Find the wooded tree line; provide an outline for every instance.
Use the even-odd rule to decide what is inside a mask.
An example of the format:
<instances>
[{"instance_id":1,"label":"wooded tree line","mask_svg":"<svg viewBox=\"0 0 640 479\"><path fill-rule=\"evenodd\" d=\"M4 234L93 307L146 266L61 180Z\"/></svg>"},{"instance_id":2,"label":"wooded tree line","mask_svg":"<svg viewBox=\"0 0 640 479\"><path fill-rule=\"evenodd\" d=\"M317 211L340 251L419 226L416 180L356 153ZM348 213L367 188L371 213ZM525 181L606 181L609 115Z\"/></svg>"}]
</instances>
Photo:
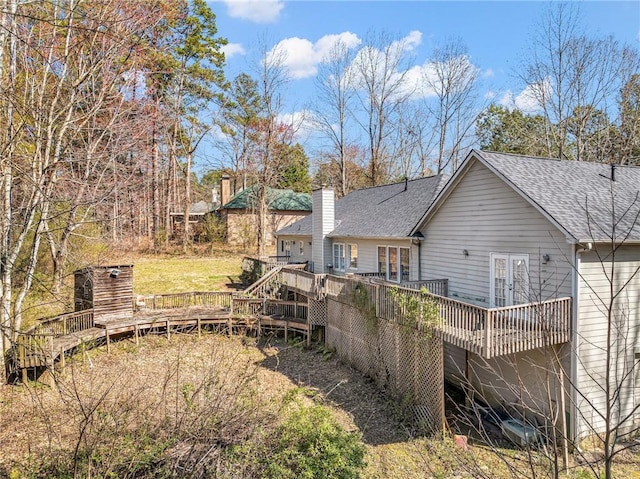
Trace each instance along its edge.
<instances>
[{"instance_id":1,"label":"wooded tree line","mask_svg":"<svg viewBox=\"0 0 640 479\"><path fill-rule=\"evenodd\" d=\"M222 38L217 37L215 17L203 0L180 1L164 0L145 2L118 0L58 0L43 2L1 1L0 54L0 113L4 127L0 133L1 167L0 248L2 296L0 319L4 334L9 336L21 328L25 299L34 285L60 291L66 271L83 263L83 244L93 240L119 240L133 236L148 236L158 238L177 197L189 198L189 187L178 178L188 177L193 150L207 127L202 112L224 87Z\"/></svg>"},{"instance_id":2,"label":"wooded tree line","mask_svg":"<svg viewBox=\"0 0 640 479\"><path fill-rule=\"evenodd\" d=\"M237 190L252 186L257 216L265 220L269 207L269 187L309 191L312 184L329 183L341 196L354 189L432 173L451 172L474 144L497 150L594 161L639 162L640 81L638 51L611 38L595 38L582 32L573 5L555 5L541 22L524 65L517 71L524 92L514 105L489 104L481 92L482 73L459 40L446 40L434 48L428 61L418 69L411 63L416 31L401 39L382 33L372 33L355 45L337 41L318 67L314 103L300 119L287 113L287 76L285 52L262 41L259 58L242 74L227 80L223 72L225 39L218 35L214 14L204 0L52 0L44 2L0 1L0 113L5 127L0 133L1 204L0 209L0 272L2 287L0 322L8 333L20 329L27 295L35 285L59 292L66 274L85 263L84 251L90 241L115 242L146 237L155 248L167 242L171 212L189 213L189 204L210 197L211 180L223 171L231 174ZM194 158L207 137L214 143L216 162L199 182L194 172ZM313 130L316 141L306 145L299 135L302 127ZM189 242L188 227L181 241Z\"/></svg>"}]
</instances>

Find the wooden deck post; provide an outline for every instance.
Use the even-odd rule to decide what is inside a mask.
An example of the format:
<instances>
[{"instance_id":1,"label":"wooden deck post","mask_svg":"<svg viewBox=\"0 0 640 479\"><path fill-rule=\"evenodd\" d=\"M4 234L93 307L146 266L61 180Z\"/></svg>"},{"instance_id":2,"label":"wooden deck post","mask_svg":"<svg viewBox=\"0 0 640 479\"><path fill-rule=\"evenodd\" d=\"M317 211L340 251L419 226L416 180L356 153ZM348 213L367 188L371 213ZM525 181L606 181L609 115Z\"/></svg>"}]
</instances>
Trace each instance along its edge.
<instances>
[{"instance_id":1,"label":"wooden deck post","mask_svg":"<svg viewBox=\"0 0 640 479\"><path fill-rule=\"evenodd\" d=\"M484 352L483 356L487 359L489 359L493 356L492 353L492 345L493 323L492 325L493 319L493 315L491 310L487 310L485 317L485 338Z\"/></svg>"},{"instance_id":2,"label":"wooden deck post","mask_svg":"<svg viewBox=\"0 0 640 479\"><path fill-rule=\"evenodd\" d=\"M110 353L110 337L108 327L109 326L105 327L105 334L107 349L107 353Z\"/></svg>"},{"instance_id":3,"label":"wooden deck post","mask_svg":"<svg viewBox=\"0 0 640 479\"><path fill-rule=\"evenodd\" d=\"M168 340L170 340L170 321L168 318L166 321L166 335Z\"/></svg>"},{"instance_id":4,"label":"wooden deck post","mask_svg":"<svg viewBox=\"0 0 640 479\"><path fill-rule=\"evenodd\" d=\"M64 371L66 365L65 354L64 346L61 346L60 349L60 365L61 371Z\"/></svg>"},{"instance_id":5,"label":"wooden deck post","mask_svg":"<svg viewBox=\"0 0 640 479\"><path fill-rule=\"evenodd\" d=\"M139 330L137 322L134 326L134 331L135 343L137 347L139 344Z\"/></svg>"},{"instance_id":6,"label":"wooden deck post","mask_svg":"<svg viewBox=\"0 0 640 479\"><path fill-rule=\"evenodd\" d=\"M285 320L285 330L284 328L285 336L285 343L288 342L288 327L289 321L287 320Z\"/></svg>"},{"instance_id":7,"label":"wooden deck post","mask_svg":"<svg viewBox=\"0 0 640 479\"><path fill-rule=\"evenodd\" d=\"M232 328L233 324L233 320L230 316L227 322L228 330L228 335L231 337L233 334Z\"/></svg>"},{"instance_id":8,"label":"wooden deck post","mask_svg":"<svg viewBox=\"0 0 640 479\"><path fill-rule=\"evenodd\" d=\"M202 337L201 336L201 319L198 315L197 322L197 330L198 338Z\"/></svg>"}]
</instances>

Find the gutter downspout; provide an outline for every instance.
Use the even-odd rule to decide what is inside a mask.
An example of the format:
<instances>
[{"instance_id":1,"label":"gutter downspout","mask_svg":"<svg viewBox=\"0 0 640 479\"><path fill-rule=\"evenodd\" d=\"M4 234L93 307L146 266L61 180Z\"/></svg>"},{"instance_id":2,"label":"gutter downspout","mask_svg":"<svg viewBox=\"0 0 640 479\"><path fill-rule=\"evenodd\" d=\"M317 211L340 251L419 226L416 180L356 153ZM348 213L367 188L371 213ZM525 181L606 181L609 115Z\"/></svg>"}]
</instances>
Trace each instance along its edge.
<instances>
[{"instance_id":1,"label":"gutter downspout","mask_svg":"<svg viewBox=\"0 0 640 479\"><path fill-rule=\"evenodd\" d=\"M425 238L423 234L419 230L411 236L411 244L417 245L418 251L418 261L417 268L418 278L417 276L418 281L422 280L421 267L421 245Z\"/></svg>"},{"instance_id":2,"label":"gutter downspout","mask_svg":"<svg viewBox=\"0 0 640 479\"><path fill-rule=\"evenodd\" d=\"M578 416L578 408L577 403L578 397L577 393L578 381L578 363L579 353L578 332L579 298L580 266L581 254L592 251L594 245L590 242L582 246L579 244L574 244L573 272L572 297L573 295L571 344L573 349L571 357L571 376L573 385L571 391L572 404L571 411L571 421L572 437L575 447L579 446L576 440L578 436L578 426L577 422Z\"/></svg>"}]
</instances>

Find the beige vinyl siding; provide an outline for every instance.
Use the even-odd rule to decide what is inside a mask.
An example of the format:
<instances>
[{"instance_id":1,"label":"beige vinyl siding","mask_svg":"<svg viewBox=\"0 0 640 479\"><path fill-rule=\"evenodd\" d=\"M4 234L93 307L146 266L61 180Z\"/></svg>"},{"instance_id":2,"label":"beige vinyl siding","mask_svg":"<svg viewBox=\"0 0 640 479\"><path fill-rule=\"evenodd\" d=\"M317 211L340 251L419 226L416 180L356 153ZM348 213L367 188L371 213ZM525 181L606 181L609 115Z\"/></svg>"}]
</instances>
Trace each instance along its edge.
<instances>
[{"instance_id":1,"label":"beige vinyl siding","mask_svg":"<svg viewBox=\"0 0 640 479\"><path fill-rule=\"evenodd\" d=\"M635 273L640 266L640 246L623 246L616 251L615 266L612 273L612 261L606 246L595 245L595 251L584 253L580 256L579 307L579 320L577 334L578 353L580 358L577 365L577 379L580 391L588 398L578 398L578 405L583 417L578 423L578 435L588 435L590 431L589 424L600 430L604 427L604 421L598 414L606 410L606 396L603 390L607 368L607 314L609 301L611 297L609 277L613 277L614 292L618 291L630 280L613 305L614 318L616 327L610 343L613 361L611 368L613 385L623 383L619 406L621 415L631 413L635 405L640 404L640 366L636 366L633 372L629 372L635 362L634 355L640 352L640 275ZM640 418L640 414L636 413L636 421ZM621 331L616 335L615 330Z\"/></svg>"},{"instance_id":2,"label":"beige vinyl siding","mask_svg":"<svg viewBox=\"0 0 640 479\"><path fill-rule=\"evenodd\" d=\"M445 342L443 346L444 368L445 379L454 383L457 384L464 381L465 370L466 366L466 354L465 350L449 343Z\"/></svg>"},{"instance_id":3,"label":"beige vinyl siding","mask_svg":"<svg viewBox=\"0 0 640 479\"><path fill-rule=\"evenodd\" d=\"M572 250L565 237L557 228L523 198L481 163L474 162L467 173L422 231L426 238L422 247L422 278L449 278L449 297L486 307L490 306L490 253L529 254L530 300L534 300L571 295L571 270L570 261ZM551 257L547 265L542 264L540 259L545 253ZM468 256L463 255L463 250L468 250Z\"/></svg>"},{"instance_id":4,"label":"beige vinyl siding","mask_svg":"<svg viewBox=\"0 0 640 479\"><path fill-rule=\"evenodd\" d=\"M298 263L300 262L311 261L312 255L312 251L311 236L289 236L282 235L278 237L277 251L276 255L283 255L282 246L282 241L291 241L290 256L290 261ZM299 245L301 240L304 243L303 254L300 254L300 249Z\"/></svg>"},{"instance_id":5,"label":"beige vinyl siding","mask_svg":"<svg viewBox=\"0 0 640 479\"><path fill-rule=\"evenodd\" d=\"M470 352L470 381L476 393L476 397L489 404L496 407L516 407L523 401L527 406L527 416L531 418L536 417L541 424L544 417L553 409L561 407L558 366L551 348L533 350L486 360ZM561 348L557 348L560 356Z\"/></svg>"},{"instance_id":6,"label":"beige vinyl siding","mask_svg":"<svg viewBox=\"0 0 640 479\"><path fill-rule=\"evenodd\" d=\"M378 271L378 263L377 250L378 246L393 246L410 248L410 279L417 279L417 270L418 266L417 251L417 247L412 245L410 239L404 240L364 239L360 238L345 238L333 237L331 243L341 243L345 245L345 253L347 244L357 244L358 248L358 265L357 269L347 267L345 273L351 273L355 274L362 273L372 273ZM336 272L338 275L342 272Z\"/></svg>"}]
</instances>

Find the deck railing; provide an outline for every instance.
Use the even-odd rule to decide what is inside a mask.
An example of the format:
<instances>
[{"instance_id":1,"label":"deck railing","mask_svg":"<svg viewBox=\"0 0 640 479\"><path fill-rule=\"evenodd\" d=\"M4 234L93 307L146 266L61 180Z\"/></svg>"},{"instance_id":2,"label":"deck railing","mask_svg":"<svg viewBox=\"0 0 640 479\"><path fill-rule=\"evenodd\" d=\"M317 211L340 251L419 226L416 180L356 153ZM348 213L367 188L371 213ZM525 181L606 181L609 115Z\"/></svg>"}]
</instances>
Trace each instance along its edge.
<instances>
[{"instance_id":1,"label":"deck railing","mask_svg":"<svg viewBox=\"0 0 640 479\"><path fill-rule=\"evenodd\" d=\"M265 306L265 314L272 316L280 316L295 319L306 320L308 316L308 306L306 302L284 301L279 301L267 300Z\"/></svg>"},{"instance_id":2,"label":"deck railing","mask_svg":"<svg viewBox=\"0 0 640 479\"><path fill-rule=\"evenodd\" d=\"M35 325L24 331L24 334L38 334L58 336L78 332L93 327L94 323L93 308L85 310L64 314L50 318L39 320Z\"/></svg>"},{"instance_id":3,"label":"deck railing","mask_svg":"<svg viewBox=\"0 0 640 479\"><path fill-rule=\"evenodd\" d=\"M447 342L480 355L485 358L489 358L566 342L570 340L572 301L570 297L500 308L485 308L431 293L422 293L416 289L377 283L371 283L343 277L326 276L324 291L327 295L339 301L375 310L376 317L391 321L402 322L406 313L391 290L394 289L406 296L417 296L420 300L435 303L439 312L438 325L434 328Z\"/></svg>"},{"instance_id":4,"label":"deck railing","mask_svg":"<svg viewBox=\"0 0 640 479\"><path fill-rule=\"evenodd\" d=\"M23 367L42 363L42 358L53 357L53 341L55 337L76 333L94 327L94 320L93 309L85 310L64 314L50 318L40 320L35 324L26 330L20 333L16 336L15 349L19 363Z\"/></svg>"},{"instance_id":5,"label":"deck railing","mask_svg":"<svg viewBox=\"0 0 640 479\"><path fill-rule=\"evenodd\" d=\"M245 256L242 261L242 271L255 272L260 276L266 273L273 268L289 264L290 260L290 256L279 256L260 256L256 257L250 256Z\"/></svg>"},{"instance_id":6,"label":"deck railing","mask_svg":"<svg viewBox=\"0 0 640 479\"><path fill-rule=\"evenodd\" d=\"M215 307L224 307L229 308L231 305L231 301L234 293L230 292L188 292L184 293L180 293L157 295L137 296L134 300L134 310L147 309L176 309L196 306Z\"/></svg>"},{"instance_id":7,"label":"deck railing","mask_svg":"<svg viewBox=\"0 0 640 479\"><path fill-rule=\"evenodd\" d=\"M231 303L231 315L236 316L241 316L252 317L260 314L264 314L265 306L265 299L257 298L235 297Z\"/></svg>"},{"instance_id":8,"label":"deck railing","mask_svg":"<svg viewBox=\"0 0 640 479\"><path fill-rule=\"evenodd\" d=\"M281 274L281 281L285 284L292 290L306 295L315 299L319 297L321 293L321 283L324 276L311 273L298 268L292 268L292 264L282 269Z\"/></svg>"},{"instance_id":9,"label":"deck railing","mask_svg":"<svg viewBox=\"0 0 640 479\"><path fill-rule=\"evenodd\" d=\"M448 296L448 279L419 280L415 281L403 280L397 285L402 287L419 290L424 287L431 293L441 296ZM371 280L385 284L395 284L392 282L387 282L385 273L373 272L366 272L353 275L357 278L364 278L367 280Z\"/></svg>"}]
</instances>

